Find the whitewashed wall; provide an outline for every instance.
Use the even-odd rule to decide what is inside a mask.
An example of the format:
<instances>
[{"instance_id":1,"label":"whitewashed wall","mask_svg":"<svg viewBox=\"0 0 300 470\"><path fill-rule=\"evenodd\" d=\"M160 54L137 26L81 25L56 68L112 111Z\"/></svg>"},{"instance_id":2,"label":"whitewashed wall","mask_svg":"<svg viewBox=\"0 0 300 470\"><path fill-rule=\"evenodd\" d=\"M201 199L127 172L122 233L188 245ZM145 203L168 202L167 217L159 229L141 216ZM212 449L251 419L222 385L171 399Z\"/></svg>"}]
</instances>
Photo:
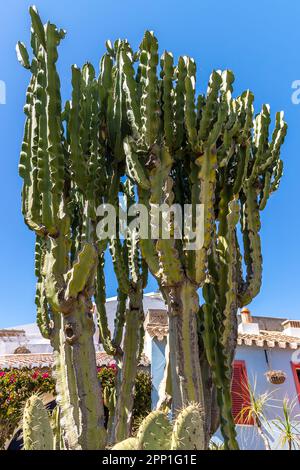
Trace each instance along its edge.
<instances>
[{"instance_id":1,"label":"whitewashed wall","mask_svg":"<svg viewBox=\"0 0 300 470\"><path fill-rule=\"evenodd\" d=\"M266 412L270 421L279 415L282 416L281 404L283 399L287 397L296 403L294 413L296 415L300 413L299 401L297 397L296 387L291 366L292 355L295 350L288 349L270 348L267 352L271 369L276 370L283 370L287 376L286 381L280 385L273 385L267 381L265 374L269 369L263 348L256 347L238 346L236 353L236 360L244 360L246 365L247 373L252 389L255 387L256 393L260 394L273 391L272 395L274 399L272 406L267 408ZM264 449L263 443L254 426L247 426L237 425L237 431L239 444L241 449L250 449L255 450ZM271 432L266 432L272 448L279 448L279 444L278 440L279 436L276 428L272 425ZM219 431L216 436L220 437Z\"/></svg>"}]
</instances>

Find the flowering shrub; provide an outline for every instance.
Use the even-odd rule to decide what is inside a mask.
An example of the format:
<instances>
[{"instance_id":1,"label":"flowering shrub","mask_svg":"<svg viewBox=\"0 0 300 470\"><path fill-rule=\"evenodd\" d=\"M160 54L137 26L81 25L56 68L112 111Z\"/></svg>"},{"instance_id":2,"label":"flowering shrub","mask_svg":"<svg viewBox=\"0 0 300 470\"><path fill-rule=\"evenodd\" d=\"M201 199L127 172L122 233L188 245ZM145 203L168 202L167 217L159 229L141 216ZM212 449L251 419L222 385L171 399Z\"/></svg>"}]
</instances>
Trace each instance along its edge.
<instances>
[{"instance_id":1,"label":"flowering shrub","mask_svg":"<svg viewBox=\"0 0 300 470\"><path fill-rule=\"evenodd\" d=\"M0 449L4 446L6 439L11 435L18 424L22 413L23 406L26 399L36 392L45 393L53 393L55 388L53 379L48 371L35 369L36 370L26 369L20 370L0 371Z\"/></svg>"},{"instance_id":2,"label":"flowering shrub","mask_svg":"<svg viewBox=\"0 0 300 470\"><path fill-rule=\"evenodd\" d=\"M0 449L4 447L6 440L13 434L14 430L18 427L22 414L24 403L33 393L49 393L55 395L55 384L50 370L28 369L16 370L0 371ZM151 380L149 374L140 371L137 376L133 418L134 421L149 413L151 404ZM116 367L114 363L110 365L98 368L98 376L103 390L107 387L111 389L115 387Z\"/></svg>"}]
</instances>

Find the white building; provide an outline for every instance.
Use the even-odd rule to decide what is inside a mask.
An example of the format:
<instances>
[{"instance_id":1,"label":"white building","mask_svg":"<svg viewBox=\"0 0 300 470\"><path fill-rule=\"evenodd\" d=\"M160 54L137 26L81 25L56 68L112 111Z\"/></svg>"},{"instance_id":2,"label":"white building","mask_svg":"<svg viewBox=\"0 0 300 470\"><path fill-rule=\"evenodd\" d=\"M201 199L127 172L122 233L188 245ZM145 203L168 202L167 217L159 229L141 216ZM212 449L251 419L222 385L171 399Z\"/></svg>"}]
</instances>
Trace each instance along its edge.
<instances>
[{"instance_id":1,"label":"white building","mask_svg":"<svg viewBox=\"0 0 300 470\"><path fill-rule=\"evenodd\" d=\"M233 380L233 411L236 418L239 444L242 449L264 449L263 442L257 433L255 426L243 422L239 413L249 399L249 392L244 383L248 380L252 390L259 394L272 392L273 404L267 411L269 422L276 416L281 414L280 406L285 396L295 403L294 415L300 414L300 321L292 321L282 318L258 317L251 317L249 310L244 309L239 316L239 324L238 345L235 358ZM48 340L41 337L38 327L34 324L30 324L8 329L0 330L0 368L45 367L50 366L52 362L52 350ZM144 355L141 365L146 366L151 365L151 372L153 385L152 398L153 407L155 407L158 399L158 390L164 373L166 340L168 332L168 324L165 304L158 293L144 295L144 309L146 316L145 325L146 329ZM109 363L113 359L104 353L99 344L97 330L95 336L95 344L98 366ZM117 302L116 297L107 300L106 304L109 326L112 332ZM272 448L277 448L279 435L274 426L266 433ZM283 383L273 385L272 381Z\"/></svg>"}]
</instances>

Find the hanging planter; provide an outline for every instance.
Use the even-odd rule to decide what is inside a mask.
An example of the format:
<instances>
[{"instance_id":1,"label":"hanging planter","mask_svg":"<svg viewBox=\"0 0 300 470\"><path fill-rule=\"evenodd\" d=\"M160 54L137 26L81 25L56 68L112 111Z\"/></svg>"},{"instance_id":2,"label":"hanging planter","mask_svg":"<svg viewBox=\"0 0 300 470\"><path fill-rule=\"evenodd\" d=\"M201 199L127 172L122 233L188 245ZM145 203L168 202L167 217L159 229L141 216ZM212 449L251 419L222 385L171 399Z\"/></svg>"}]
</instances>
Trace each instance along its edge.
<instances>
[{"instance_id":1,"label":"hanging planter","mask_svg":"<svg viewBox=\"0 0 300 470\"><path fill-rule=\"evenodd\" d=\"M265 374L267 378L268 381L272 384L274 384L279 385L284 383L286 379L286 375L283 371L279 370L275 371L276 370L270 370Z\"/></svg>"}]
</instances>

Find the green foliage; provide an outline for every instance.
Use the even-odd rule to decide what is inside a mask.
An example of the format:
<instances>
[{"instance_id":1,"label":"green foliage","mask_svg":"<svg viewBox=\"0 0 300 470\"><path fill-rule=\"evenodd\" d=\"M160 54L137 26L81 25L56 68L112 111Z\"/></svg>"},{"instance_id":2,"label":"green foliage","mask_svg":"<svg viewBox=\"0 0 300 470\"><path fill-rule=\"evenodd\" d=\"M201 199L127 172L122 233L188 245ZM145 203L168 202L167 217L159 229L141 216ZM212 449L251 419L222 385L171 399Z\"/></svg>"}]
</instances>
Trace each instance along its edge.
<instances>
[{"instance_id":1,"label":"green foliage","mask_svg":"<svg viewBox=\"0 0 300 470\"><path fill-rule=\"evenodd\" d=\"M283 449L294 450L300 450L300 415L296 411L298 408L298 396L295 400L291 400L285 396L282 403L282 415L275 418L272 423L276 430L279 436L279 448Z\"/></svg>"},{"instance_id":2,"label":"green foliage","mask_svg":"<svg viewBox=\"0 0 300 470\"><path fill-rule=\"evenodd\" d=\"M36 393L42 394L43 393L54 393L55 387L54 381L48 370L35 370L23 369L21 370L0 371L0 448L3 448L7 439L11 436L14 431L19 425L22 414L23 407L26 400L32 395Z\"/></svg>"},{"instance_id":3,"label":"green foliage","mask_svg":"<svg viewBox=\"0 0 300 470\"><path fill-rule=\"evenodd\" d=\"M151 409L151 392L152 386L151 377L149 373L140 371L137 375L135 382L135 395L136 397L134 401L133 410L132 433L136 434L138 427L143 419L150 413Z\"/></svg>"}]
</instances>

